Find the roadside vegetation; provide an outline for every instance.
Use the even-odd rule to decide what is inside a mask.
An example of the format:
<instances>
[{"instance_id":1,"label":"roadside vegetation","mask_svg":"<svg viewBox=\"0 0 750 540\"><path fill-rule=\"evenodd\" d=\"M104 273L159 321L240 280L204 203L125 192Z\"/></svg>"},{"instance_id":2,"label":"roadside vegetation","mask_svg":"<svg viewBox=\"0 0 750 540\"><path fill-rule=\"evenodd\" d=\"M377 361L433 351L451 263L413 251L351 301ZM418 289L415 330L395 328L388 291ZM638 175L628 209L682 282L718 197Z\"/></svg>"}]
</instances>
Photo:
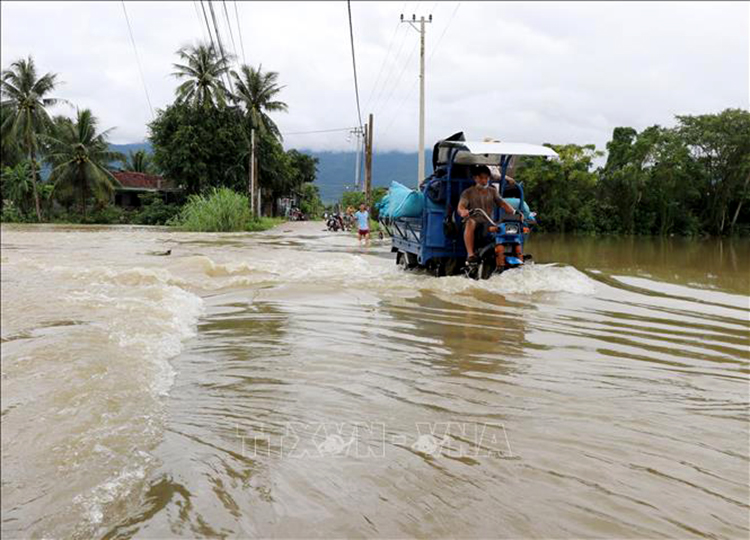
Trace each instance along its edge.
<instances>
[{"instance_id":1,"label":"roadside vegetation","mask_svg":"<svg viewBox=\"0 0 750 540\"><path fill-rule=\"evenodd\" d=\"M263 230L277 225L282 222L283 218L255 218L249 208L249 201L247 196L236 192L228 188L214 188L210 193L203 195L191 195L185 205L181 208L180 213L171 220L170 224L187 231L212 232L256 231Z\"/></svg>"},{"instance_id":2,"label":"roadside vegetation","mask_svg":"<svg viewBox=\"0 0 750 540\"><path fill-rule=\"evenodd\" d=\"M142 151L124 155L109 151L111 129L102 129L95 114L87 109L76 109L58 95L59 74L39 73L32 57L17 60L2 71L0 113L0 189L2 196L1 220L11 222L128 223L156 225L199 223L181 218L183 206L197 196L208 200L223 187L249 198L248 179L254 164L262 216L274 216L278 211L276 200L292 197L307 217L318 218L324 209L315 181L318 160L296 150L283 150L281 133L270 115L286 112L288 107L280 98L279 73L245 65L230 70L231 59L204 43L180 48L172 74L177 80L174 102L161 109L148 127L152 154ZM604 153L593 145L548 144L560 154L560 160L525 159L512 174L525 185L526 198L538 214L540 231L598 234L658 235L750 235L750 111L729 109L715 114L677 116L675 127L651 126L640 132L630 127L616 127ZM139 207L115 206L114 195L121 187L112 173L118 170L160 175L173 183L180 195L169 199L158 193L141 193ZM237 230L267 226L270 222L238 216L234 222L244 224ZM345 192L340 204L357 208L364 194ZM70 116L50 114L54 106L69 107ZM384 188L375 189L372 204L383 196ZM251 164L253 137L255 141L255 163Z\"/></svg>"},{"instance_id":3,"label":"roadside vegetation","mask_svg":"<svg viewBox=\"0 0 750 540\"><path fill-rule=\"evenodd\" d=\"M525 198L538 215L538 231L593 234L683 236L750 236L750 111L729 108L718 114L676 116L676 126L670 128L654 125L640 132L630 127L616 127L606 147L606 159L601 166L605 154L593 145L549 144L560 156L554 160L526 157L511 174L524 185ZM341 199L338 207L356 206L364 199L364 194L347 192ZM373 202L380 199L374 189Z\"/></svg>"},{"instance_id":4,"label":"roadside vegetation","mask_svg":"<svg viewBox=\"0 0 750 540\"><path fill-rule=\"evenodd\" d=\"M380 231L381 227L378 221L378 213L376 205L388 192L387 188L380 186L372 189L371 194L371 202L369 206L370 218L369 220L370 232L376 232ZM350 207L357 211L362 203L366 203L365 193L360 191L349 191L344 193L340 202L330 208L329 211L337 211L333 207L337 205L342 213ZM353 234L357 234L356 227L352 229Z\"/></svg>"},{"instance_id":5,"label":"roadside vegetation","mask_svg":"<svg viewBox=\"0 0 750 540\"><path fill-rule=\"evenodd\" d=\"M283 150L281 133L269 114L287 112L287 105L278 99L282 88L278 73L242 64L237 71L230 69L233 58L221 54L210 45L199 43L179 49L172 73L178 82L173 103L157 111L155 120L147 126L153 154L142 150L125 155L110 151L111 129L101 129L97 118L89 109L76 109L57 95L59 75L54 73L38 74L33 58L19 59L2 71L2 101L0 105L0 186L2 193L2 222L132 223L150 225L171 225L190 230L260 230L276 225L280 220L261 218L276 216L278 199L293 198L307 215L315 217L324 209L314 182L317 172L317 159L296 150ZM114 196L122 187L113 174L116 170L158 175L170 181L179 193L168 199L162 192L139 192L140 205L131 208L114 205ZM253 137L255 141L256 200L260 200L260 216L250 210L249 185ZM57 105L69 105L73 115L52 116L51 109Z\"/></svg>"},{"instance_id":6,"label":"roadside vegetation","mask_svg":"<svg viewBox=\"0 0 750 540\"><path fill-rule=\"evenodd\" d=\"M524 183L527 198L539 215L540 228L546 231L638 235L750 235L750 112L738 109L729 109L717 114L677 117L677 126L670 128L654 125L639 132L629 127L615 127L612 139L607 145L607 158L604 165L594 169L594 159L603 155L592 145L549 145L561 155L559 160L527 159L515 176Z\"/></svg>"}]
</instances>

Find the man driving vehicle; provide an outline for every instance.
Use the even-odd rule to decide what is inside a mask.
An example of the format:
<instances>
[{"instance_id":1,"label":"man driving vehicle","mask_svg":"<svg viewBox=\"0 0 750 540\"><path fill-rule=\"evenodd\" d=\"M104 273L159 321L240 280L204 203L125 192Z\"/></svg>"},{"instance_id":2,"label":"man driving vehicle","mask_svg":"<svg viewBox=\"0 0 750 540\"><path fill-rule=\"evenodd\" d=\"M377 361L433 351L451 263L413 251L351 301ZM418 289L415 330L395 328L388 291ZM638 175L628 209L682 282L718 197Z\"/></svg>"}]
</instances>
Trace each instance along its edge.
<instances>
[{"instance_id":1,"label":"man driving vehicle","mask_svg":"<svg viewBox=\"0 0 750 540\"><path fill-rule=\"evenodd\" d=\"M497 190L489 184L491 175L489 167L485 165L475 165L470 169L475 185L463 191L457 209L465 224L464 235L464 240L467 252L467 263L473 263L478 261L474 250L476 242L488 235L489 222L486 216L474 210L483 210L488 216L492 216L493 210L497 207L502 207L505 212L512 215L516 213L515 209L501 198Z\"/></svg>"}]
</instances>

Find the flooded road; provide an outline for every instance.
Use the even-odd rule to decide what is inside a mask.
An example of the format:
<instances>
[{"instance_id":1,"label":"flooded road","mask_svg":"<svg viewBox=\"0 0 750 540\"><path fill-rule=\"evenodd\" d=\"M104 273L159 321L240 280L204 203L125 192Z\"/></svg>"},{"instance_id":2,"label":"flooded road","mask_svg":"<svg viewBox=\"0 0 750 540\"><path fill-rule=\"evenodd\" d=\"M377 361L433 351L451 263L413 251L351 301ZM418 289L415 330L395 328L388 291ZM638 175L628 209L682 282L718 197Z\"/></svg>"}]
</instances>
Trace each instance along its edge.
<instances>
[{"instance_id":1,"label":"flooded road","mask_svg":"<svg viewBox=\"0 0 750 540\"><path fill-rule=\"evenodd\" d=\"M537 264L477 283L461 277L436 278L398 270L386 240L361 249L349 234L324 232L322 223L294 223L256 234L190 234L161 229L116 227L2 226L2 538L256 537L747 538L749 513L750 241L595 239L539 235L529 243Z\"/></svg>"}]
</instances>

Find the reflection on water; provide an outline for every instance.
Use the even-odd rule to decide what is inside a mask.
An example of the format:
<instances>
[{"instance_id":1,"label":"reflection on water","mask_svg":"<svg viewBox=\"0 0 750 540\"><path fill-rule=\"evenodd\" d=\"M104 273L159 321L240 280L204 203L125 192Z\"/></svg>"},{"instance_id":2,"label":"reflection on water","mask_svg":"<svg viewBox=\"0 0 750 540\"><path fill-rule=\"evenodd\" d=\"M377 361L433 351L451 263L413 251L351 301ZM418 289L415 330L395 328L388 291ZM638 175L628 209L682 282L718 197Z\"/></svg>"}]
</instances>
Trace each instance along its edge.
<instances>
[{"instance_id":1,"label":"reflection on water","mask_svg":"<svg viewBox=\"0 0 750 540\"><path fill-rule=\"evenodd\" d=\"M545 234L531 237L529 247L540 262L565 262L581 269L595 269L607 273L644 277L676 284L687 285L694 288L706 288L748 295L750 288L750 244L747 239L733 239L711 238L702 239L637 237L585 237Z\"/></svg>"},{"instance_id":2,"label":"reflection on water","mask_svg":"<svg viewBox=\"0 0 750 540\"><path fill-rule=\"evenodd\" d=\"M359 249L353 236L325 232L319 223L295 223L261 234L192 234L144 228L2 227L2 533L10 537L449 537L748 537L748 379L750 365L749 242L704 240L598 239L539 235L529 245L539 263L480 282L399 271L385 242ZM154 257L149 252L172 249L170 257Z\"/></svg>"}]
</instances>

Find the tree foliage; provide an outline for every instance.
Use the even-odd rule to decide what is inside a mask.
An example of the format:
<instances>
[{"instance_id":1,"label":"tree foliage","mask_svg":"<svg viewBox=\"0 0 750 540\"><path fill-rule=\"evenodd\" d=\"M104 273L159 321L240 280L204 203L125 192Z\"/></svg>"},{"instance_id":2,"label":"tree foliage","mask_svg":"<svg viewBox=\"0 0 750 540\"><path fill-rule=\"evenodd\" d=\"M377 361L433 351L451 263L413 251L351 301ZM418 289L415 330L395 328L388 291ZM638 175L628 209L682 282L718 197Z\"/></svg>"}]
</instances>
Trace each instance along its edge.
<instances>
[{"instance_id":1,"label":"tree foliage","mask_svg":"<svg viewBox=\"0 0 750 540\"><path fill-rule=\"evenodd\" d=\"M141 149L134 152L130 151L120 162L120 170L125 171L152 174L156 174L156 167L154 166L152 156L144 150Z\"/></svg>"},{"instance_id":2,"label":"tree foliage","mask_svg":"<svg viewBox=\"0 0 750 540\"><path fill-rule=\"evenodd\" d=\"M35 64L31 56L26 59L20 59L12 63L9 69L3 70L0 79L2 119L0 134L4 142L3 149L8 148L11 153L19 153L19 149L23 148L31 166L29 173L31 179L37 219L41 221L41 209L36 177L36 155L38 148L38 138L49 130L52 122L47 109L61 100L48 96L59 83L57 74L47 73L38 78Z\"/></svg>"},{"instance_id":3,"label":"tree foliage","mask_svg":"<svg viewBox=\"0 0 750 540\"><path fill-rule=\"evenodd\" d=\"M215 108L195 107L179 101L158 112L156 119L149 125L150 137L154 152L154 162L166 177L171 179L186 190L188 194L198 194L215 187L226 186L239 191L246 191L248 179L248 152L249 146L244 128L235 111L227 108Z\"/></svg>"},{"instance_id":4,"label":"tree foliage","mask_svg":"<svg viewBox=\"0 0 750 540\"><path fill-rule=\"evenodd\" d=\"M671 235L750 233L750 112L729 108L721 113L696 116L677 116L677 127L650 126L639 133L631 127L616 127L607 146L607 159L604 166L594 170L594 160L601 156L592 145L580 146L576 145L554 146L560 156L559 160L526 159L516 175L524 183L527 202L538 212L540 226L547 231Z\"/></svg>"},{"instance_id":5,"label":"tree foliage","mask_svg":"<svg viewBox=\"0 0 750 540\"><path fill-rule=\"evenodd\" d=\"M300 190L300 210L310 219L316 218L321 216L324 210L324 206L320 197L320 194L318 186L312 183L304 183Z\"/></svg>"},{"instance_id":6,"label":"tree foliage","mask_svg":"<svg viewBox=\"0 0 750 540\"><path fill-rule=\"evenodd\" d=\"M210 46L200 45L178 51L183 63L175 65L177 77L187 79L178 89L176 101L165 109L158 111L157 117L150 125L150 137L154 150L154 162L164 174L184 187L189 194L201 194L218 187L228 187L240 193L248 192L251 152L252 130L255 130L255 157L257 161L257 179L265 202L270 203L281 197L297 193L304 183L314 180L316 173L316 159L294 150L285 152L280 142L281 134L268 113L287 111L287 105L277 99L282 87L278 83L278 73L244 65L232 73L235 83L235 94L231 96L221 81L221 75L226 73L226 61ZM265 205L275 210L274 203Z\"/></svg>"},{"instance_id":7,"label":"tree foliage","mask_svg":"<svg viewBox=\"0 0 750 540\"><path fill-rule=\"evenodd\" d=\"M283 87L278 85L278 73L273 71L263 72L261 65L256 69L250 66L242 65L239 72L233 71L231 73L234 80L235 93L234 97L237 103L241 105L251 128L259 129L263 134L269 134L278 140L282 139L279 129L267 113L272 112L284 112L288 110L287 104L276 99Z\"/></svg>"},{"instance_id":8,"label":"tree foliage","mask_svg":"<svg viewBox=\"0 0 750 540\"><path fill-rule=\"evenodd\" d=\"M46 159L53 168L49 180L53 184L55 197L65 201L75 198L79 201L81 211L85 220L88 200L91 195L97 200L106 205L113 193L117 182L107 168L110 163L125 158L122 154L110 151L107 138L111 130L98 132L98 119L87 109L78 111L76 119L72 120L65 117L56 117L52 134L43 137L47 151Z\"/></svg>"},{"instance_id":9,"label":"tree foliage","mask_svg":"<svg viewBox=\"0 0 750 540\"><path fill-rule=\"evenodd\" d=\"M174 70L173 75L179 79L185 80L176 88L177 102L190 104L198 108L223 107L228 102L229 92L222 78L228 73L229 59L221 55L212 44L199 43L194 46L186 46L177 51L180 62L173 64Z\"/></svg>"},{"instance_id":10,"label":"tree foliage","mask_svg":"<svg viewBox=\"0 0 750 540\"><path fill-rule=\"evenodd\" d=\"M0 180L2 184L2 192L3 204L11 203L23 217L27 215L33 206L33 191L32 180L30 174L31 167L29 161L21 161L13 167L6 166L3 170L0 176Z\"/></svg>"}]
</instances>

